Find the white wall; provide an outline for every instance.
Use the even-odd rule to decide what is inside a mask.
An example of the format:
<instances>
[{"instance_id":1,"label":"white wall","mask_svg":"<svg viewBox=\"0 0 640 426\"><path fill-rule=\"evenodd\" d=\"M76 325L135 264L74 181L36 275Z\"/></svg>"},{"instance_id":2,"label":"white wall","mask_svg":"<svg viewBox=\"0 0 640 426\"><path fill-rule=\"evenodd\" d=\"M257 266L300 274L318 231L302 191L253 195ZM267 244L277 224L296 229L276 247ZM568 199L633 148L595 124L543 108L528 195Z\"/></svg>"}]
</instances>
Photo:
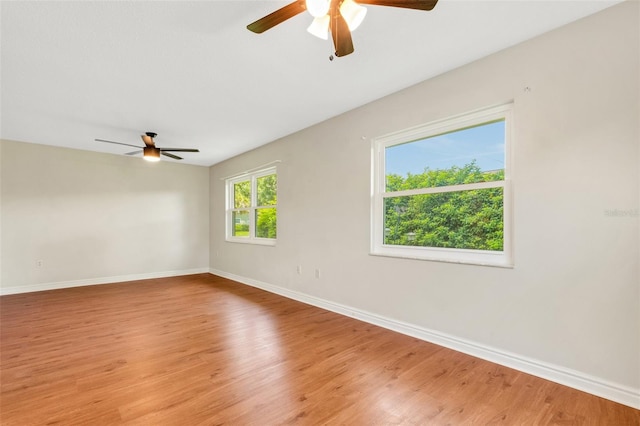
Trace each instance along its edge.
<instances>
[{"instance_id":1,"label":"white wall","mask_svg":"<svg viewBox=\"0 0 640 426\"><path fill-rule=\"evenodd\" d=\"M640 362L639 219L637 215L607 216L607 210L639 211L639 76L639 2L625 3L314 126L211 168L211 270L286 294L343 307L378 318L445 335L498 355L513 355L516 365L558 380L640 407ZM512 100L515 114L514 162L515 166L515 268L506 269L369 256L370 139L408 127ZM277 247L266 247L224 242L224 181L220 178L274 160L283 160L279 167L279 222ZM320 280L314 277L315 268L322 270ZM296 265L302 265L302 275L296 273Z\"/></svg>"},{"instance_id":2,"label":"white wall","mask_svg":"<svg viewBox=\"0 0 640 426\"><path fill-rule=\"evenodd\" d=\"M208 198L209 186L209 168L165 162L151 163L135 158L2 140L1 145L1 209L2 234L0 290L3 294L69 286L207 271L209 260Z\"/></svg>"}]
</instances>

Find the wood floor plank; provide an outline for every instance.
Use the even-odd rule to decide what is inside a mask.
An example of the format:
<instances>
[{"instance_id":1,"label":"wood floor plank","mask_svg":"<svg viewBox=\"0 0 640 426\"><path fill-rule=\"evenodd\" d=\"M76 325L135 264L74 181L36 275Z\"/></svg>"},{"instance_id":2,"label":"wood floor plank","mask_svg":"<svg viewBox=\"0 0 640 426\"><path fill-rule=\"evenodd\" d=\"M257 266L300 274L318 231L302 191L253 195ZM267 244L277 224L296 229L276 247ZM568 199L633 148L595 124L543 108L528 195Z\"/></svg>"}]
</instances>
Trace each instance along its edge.
<instances>
[{"instance_id":1,"label":"wood floor plank","mask_svg":"<svg viewBox=\"0 0 640 426\"><path fill-rule=\"evenodd\" d=\"M0 424L5 425L120 425L317 425L456 425L461 424L548 425L640 425L640 411L511 369L209 274L199 274L190 276L67 289L0 297Z\"/></svg>"}]
</instances>

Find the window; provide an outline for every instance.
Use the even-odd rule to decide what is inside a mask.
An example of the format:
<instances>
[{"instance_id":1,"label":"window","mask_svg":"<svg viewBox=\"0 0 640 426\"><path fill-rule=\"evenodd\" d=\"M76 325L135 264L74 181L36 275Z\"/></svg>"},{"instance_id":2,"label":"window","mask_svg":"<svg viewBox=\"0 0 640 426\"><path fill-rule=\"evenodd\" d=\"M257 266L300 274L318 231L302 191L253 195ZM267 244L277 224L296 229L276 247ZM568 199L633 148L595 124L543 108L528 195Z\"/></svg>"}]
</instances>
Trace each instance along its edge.
<instances>
[{"instance_id":1,"label":"window","mask_svg":"<svg viewBox=\"0 0 640 426\"><path fill-rule=\"evenodd\" d=\"M226 236L228 241L273 245L275 244L277 233L277 176L275 167L256 172L244 174L235 178L227 179L227 227Z\"/></svg>"},{"instance_id":2,"label":"window","mask_svg":"<svg viewBox=\"0 0 640 426\"><path fill-rule=\"evenodd\" d=\"M511 105L503 105L420 126L375 139L372 144L373 165L372 198L372 254L431 260L501 266L511 266L511 199L509 154L511 117Z\"/></svg>"}]
</instances>

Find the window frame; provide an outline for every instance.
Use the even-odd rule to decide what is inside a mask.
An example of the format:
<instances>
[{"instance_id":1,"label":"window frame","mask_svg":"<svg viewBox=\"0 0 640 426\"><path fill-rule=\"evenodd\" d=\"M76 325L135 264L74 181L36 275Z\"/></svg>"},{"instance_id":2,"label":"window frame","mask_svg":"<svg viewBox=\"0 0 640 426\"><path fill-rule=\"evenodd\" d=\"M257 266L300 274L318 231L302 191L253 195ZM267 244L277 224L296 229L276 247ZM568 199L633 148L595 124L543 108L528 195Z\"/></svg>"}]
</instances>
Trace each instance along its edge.
<instances>
[{"instance_id":1,"label":"window frame","mask_svg":"<svg viewBox=\"0 0 640 426\"><path fill-rule=\"evenodd\" d=\"M474 111L427 123L371 139L371 221L370 254L384 256L433 261L513 268L513 191L512 187L513 167L511 159L513 140L513 103L501 105ZM503 251L413 246L405 246L384 244L384 203L386 198L490 188L503 187ZM408 143L489 123L504 119L505 127L504 180L415 189L391 192L386 192L385 149L392 146Z\"/></svg>"},{"instance_id":2,"label":"window frame","mask_svg":"<svg viewBox=\"0 0 640 426\"><path fill-rule=\"evenodd\" d=\"M256 236L256 211L261 208L276 208L276 230L278 221L278 204L276 195L276 204L272 205L262 206L257 205L257 182L259 178L271 175L276 175L276 182L278 175L276 166L258 170L253 172L249 172L229 178L225 180L226 193L225 236L225 240L231 242L262 245L275 246L278 238L265 238ZM244 211L249 210L249 235L246 237L233 236L233 213L236 211ZM250 181L250 206L241 208L235 208L234 204L235 198L235 184Z\"/></svg>"}]
</instances>

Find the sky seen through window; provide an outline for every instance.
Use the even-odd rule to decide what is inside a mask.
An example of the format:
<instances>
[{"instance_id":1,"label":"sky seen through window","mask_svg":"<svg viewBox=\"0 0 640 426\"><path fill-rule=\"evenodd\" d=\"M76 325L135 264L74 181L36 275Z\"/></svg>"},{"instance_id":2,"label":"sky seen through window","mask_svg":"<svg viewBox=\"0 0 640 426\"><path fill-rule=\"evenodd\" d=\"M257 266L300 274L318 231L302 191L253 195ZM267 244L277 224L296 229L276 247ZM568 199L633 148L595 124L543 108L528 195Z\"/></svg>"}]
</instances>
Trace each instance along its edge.
<instances>
[{"instance_id":1,"label":"sky seen through window","mask_svg":"<svg viewBox=\"0 0 640 426\"><path fill-rule=\"evenodd\" d=\"M504 169L505 159L505 122L502 120L491 123L452 132L386 148L385 157L387 175L394 174L405 176L409 173L414 175L423 173L425 169L436 170L448 169L454 166L462 167L474 161L482 171L488 171Z\"/></svg>"}]
</instances>

